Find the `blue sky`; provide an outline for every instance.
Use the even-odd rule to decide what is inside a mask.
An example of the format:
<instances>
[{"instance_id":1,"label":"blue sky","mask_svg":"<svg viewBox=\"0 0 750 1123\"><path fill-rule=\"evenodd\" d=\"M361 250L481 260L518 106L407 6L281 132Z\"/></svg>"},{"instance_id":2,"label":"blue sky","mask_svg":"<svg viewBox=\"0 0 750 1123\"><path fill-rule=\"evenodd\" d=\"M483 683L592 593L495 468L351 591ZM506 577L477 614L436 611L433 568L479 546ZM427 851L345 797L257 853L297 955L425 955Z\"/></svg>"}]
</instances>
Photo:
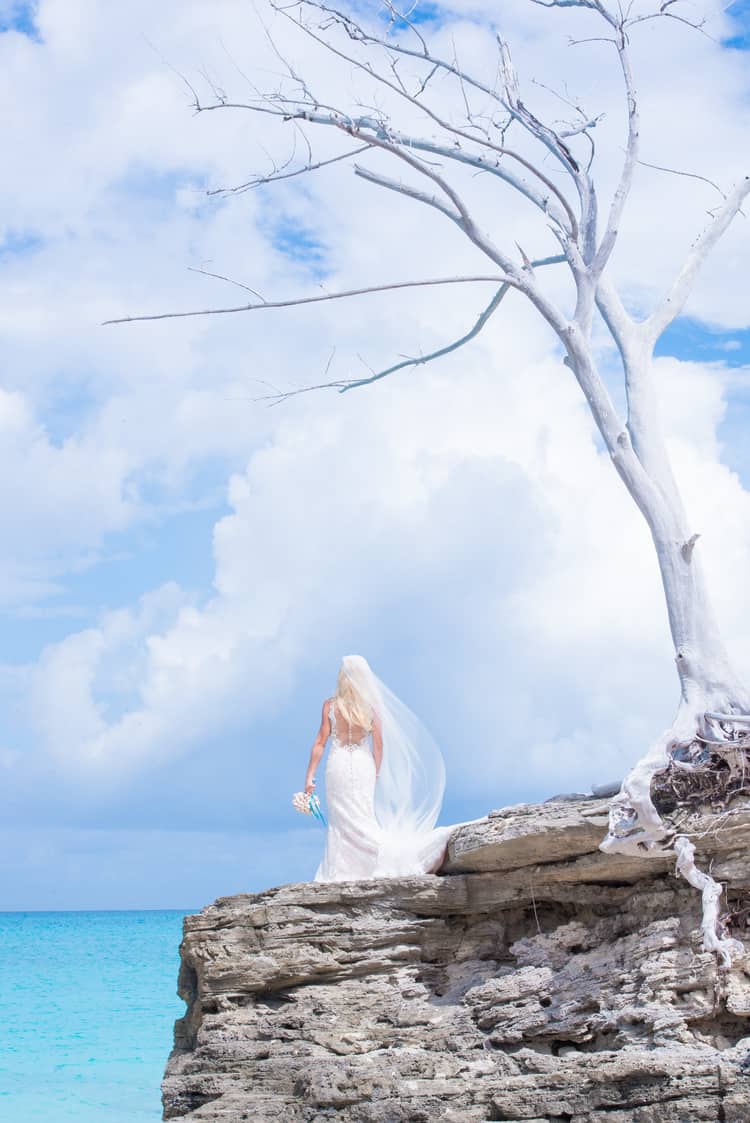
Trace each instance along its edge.
<instances>
[{"instance_id":1,"label":"blue sky","mask_svg":"<svg viewBox=\"0 0 750 1123\"><path fill-rule=\"evenodd\" d=\"M36 5L22 0L3 0L0 10L0 32L17 31L35 40L39 38L38 30L35 20L35 13Z\"/></svg>"},{"instance_id":2,"label":"blue sky","mask_svg":"<svg viewBox=\"0 0 750 1123\"><path fill-rule=\"evenodd\" d=\"M734 25L730 34L726 40L727 44L737 49L744 50L750 49L750 5L747 0L736 0L727 6L728 14L732 17Z\"/></svg>"},{"instance_id":3,"label":"blue sky","mask_svg":"<svg viewBox=\"0 0 750 1123\"><path fill-rule=\"evenodd\" d=\"M288 808L341 654L358 650L429 722L445 749L449 779L443 822L618 777L670 717L675 698L663 605L648 537L601 454L580 397L528 309L510 304L482 342L453 360L365 394L303 397L276 409L255 400L273 386L306 383L331 368L341 375L439 341L472 321L483 299L475 293L388 298L290 313L102 328L111 314L242 301L240 290L188 271L203 267L276 294L358 283L391 271L460 269L468 252L439 226L370 192L360 198L343 173L221 202L205 198L204 188L240 181L266 160L275 135L240 118L193 117L183 86L167 65L229 77L225 42L239 44L243 68L267 66L246 4L169 0L157 13L143 0L124 8L46 0L37 6L0 2L0 69L26 120L5 123L4 149L16 153L12 179L3 190L0 268L4 365L0 379L0 495L6 547L0 562L0 908L193 907L218 895L311 876L321 835ZM750 487L750 323L742 291L747 233L736 227L689 309L659 343L659 376L679 471L701 532L721 619L741 667L750 666L745 627ZM731 181L749 102L738 55L746 49L750 7L741 2L718 42L691 44L708 89L705 166ZM670 199L670 223L651 211L647 189L633 200L629 253L618 264L624 286L652 298L705 218L705 198L689 192ZM655 49L645 40L641 65L656 132L666 128ZM561 64L555 33L537 22L540 66ZM678 121L663 143L688 145L689 126ZM674 97L690 104L675 61ZM594 68L580 80L602 85Z\"/></svg>"},{"instance_id":4,"label":"blue sky","mask_svg":"<svg viewBox=\"0 0 750 1123\"><path fill-rule=\"evenodd\" d=\"M750 432L750 329L724 330L711 327L692 317L684 316L676 320L662 337L656 347L656 356L671 356L687 362L698 361L713 364L721 371L726 371L731 375L726 396L727 408L717 434L723 445L723 461L738 473L745 486L750 486L750 447L747 437Z\"/></svg>"}]
</instances>

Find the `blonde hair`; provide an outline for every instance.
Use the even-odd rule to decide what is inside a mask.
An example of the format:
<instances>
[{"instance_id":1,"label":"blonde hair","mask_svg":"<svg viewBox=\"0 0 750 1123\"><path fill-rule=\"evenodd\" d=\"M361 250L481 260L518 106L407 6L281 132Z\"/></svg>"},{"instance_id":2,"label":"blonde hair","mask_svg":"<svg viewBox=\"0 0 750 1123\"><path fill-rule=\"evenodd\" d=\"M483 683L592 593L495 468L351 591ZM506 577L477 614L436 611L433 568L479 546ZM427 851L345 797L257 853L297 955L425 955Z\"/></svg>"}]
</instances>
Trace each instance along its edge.
<instances>
[{"instance_id":1,"label":"blonde hair","mask_svg":"<svg viewBox=\"0 0 750 1123\"><path fill-rule=\"evenodd\" d=\"M334 701L342 715L350 726L357 726L369 732L373 725L373 715L372 708L363 697L343 665L339 671Z\"/></svg>"}]
</instances>

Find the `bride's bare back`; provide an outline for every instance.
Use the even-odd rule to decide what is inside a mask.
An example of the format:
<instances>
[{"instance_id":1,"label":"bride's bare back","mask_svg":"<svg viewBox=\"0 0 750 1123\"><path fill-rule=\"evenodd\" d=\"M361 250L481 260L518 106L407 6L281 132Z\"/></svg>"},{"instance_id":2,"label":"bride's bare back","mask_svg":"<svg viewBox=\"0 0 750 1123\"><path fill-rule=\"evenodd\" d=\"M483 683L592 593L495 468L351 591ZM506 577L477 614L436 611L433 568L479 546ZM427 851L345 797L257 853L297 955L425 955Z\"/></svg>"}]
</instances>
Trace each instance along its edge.
<instances>
[{"instance_id":1,"label":"bride's bare back","mask_svg":"<svg viewBox=\"0 0 750 1123\"><path fill-rule=\"evenodd\" d=\"M361 743L372 733L372 727L366 728L355 723L351 723L341 710L333 697L329 702L333 709L334 717L334 722L332 726L332 732L339 744L352 746Z\"/></svg>"}]
</instances>

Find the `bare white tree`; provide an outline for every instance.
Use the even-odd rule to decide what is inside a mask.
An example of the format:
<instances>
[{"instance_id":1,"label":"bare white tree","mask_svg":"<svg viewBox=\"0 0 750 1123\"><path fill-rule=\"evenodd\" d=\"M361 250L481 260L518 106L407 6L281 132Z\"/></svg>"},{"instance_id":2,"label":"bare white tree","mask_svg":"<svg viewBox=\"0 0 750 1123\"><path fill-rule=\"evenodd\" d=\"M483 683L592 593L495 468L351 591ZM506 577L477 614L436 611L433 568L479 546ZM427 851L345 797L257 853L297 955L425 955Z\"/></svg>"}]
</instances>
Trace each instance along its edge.
<instances>
[{"instance_id":1,"label":"bare white tree","mask_svg":"<svg viewBox=\"0 0 750 1123\"><path fill-rule=\"evenodd\" d=\"M569 122L546 120L527 107L506 41L497 37L497 78L490 83L470 71L455 55L434 52L422 24L386 1L386 21L381 7L369 25L318 0L270 0L276 16L367 80L377 92L369 105L328 105L314 91L267 34L284 72L277 87L236 102L214 87L205 102L193 91L196 111L244 111L273 117L294 131L303 155L228 190L232 193L306 173L337 162L352 161L356 177L408 201L437 211L473 244L485 267L468 276L420 279L283 301L282 305L351 298L372 291L444 284L492 284L495 293L473 326L462 337L430 354L403 360L366 378L321 383L346 391L447 354L477 337L511 290L527 298L558 338L567 365L580 386L615 469L649 526L661 572L680 686L680 700L673 723L629 774L613 803L604 850L640 853L656 845L676 844L679 871L704 893L704 942L727 961L733 949L718 925L719 886L695 868L689 839L670 837L658 813L655 792L666 778L678 797L692 784L728 795L742 789L750 739L750 693L734 672L718 628L696 546L698 535L689 524L662 433L654 386L653 359L656 342L684 308L699 269L739 212L750 189L748 174L727 192L691 248L665 295L647 316L630 315L612 280L610 264L639 160L639 102L631 62L631 36L637 25L654 19L678 21L700 31L702 26L682 15L678 0L642 0L641 8L614 0L529 0L542 8L584 10L600 25L596 37L610 43L621 80L628 121L618 179L610 198L601 200L594 183L596 118L569 101ZM512 239L501 218L492 234L486 233L468 196L467 170L491 177L498 189L522 197L538 218L540 239L552 243L552 253L532 261ZM607 334L620 356L626 406L624 415L616 408L596 361L594 328ZM310 142L317 129L338 135L345 146L331 156L316 159ZM569 303L551 294L548 279L553 267L567 270ZM236 307L208 309L208 313L256 311L280 306L259 299ZM443 109L450 88L451 111Z\"/></svg>"}]
</instances>

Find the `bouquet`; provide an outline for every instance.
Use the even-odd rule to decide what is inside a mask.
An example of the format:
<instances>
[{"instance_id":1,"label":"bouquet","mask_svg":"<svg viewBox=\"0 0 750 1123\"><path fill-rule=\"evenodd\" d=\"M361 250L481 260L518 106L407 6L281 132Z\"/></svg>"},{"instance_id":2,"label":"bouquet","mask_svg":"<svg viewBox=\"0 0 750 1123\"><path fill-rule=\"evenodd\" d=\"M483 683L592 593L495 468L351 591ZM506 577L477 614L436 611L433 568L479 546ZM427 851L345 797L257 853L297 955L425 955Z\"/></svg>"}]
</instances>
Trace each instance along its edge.
<instances>
[{"instance_id":1,"label":"bouquet","mask_svg":"<svg viewBox=\"0 0 750 1123\"><path fill-rule=\"evenodd\" d=\"M297 792L292 798L292 804L295 810L303 814L311 815L325 826L326 821L322 811L319 799L316 794L308 794L304 792Z\"/></svg>"}]
</instances>

